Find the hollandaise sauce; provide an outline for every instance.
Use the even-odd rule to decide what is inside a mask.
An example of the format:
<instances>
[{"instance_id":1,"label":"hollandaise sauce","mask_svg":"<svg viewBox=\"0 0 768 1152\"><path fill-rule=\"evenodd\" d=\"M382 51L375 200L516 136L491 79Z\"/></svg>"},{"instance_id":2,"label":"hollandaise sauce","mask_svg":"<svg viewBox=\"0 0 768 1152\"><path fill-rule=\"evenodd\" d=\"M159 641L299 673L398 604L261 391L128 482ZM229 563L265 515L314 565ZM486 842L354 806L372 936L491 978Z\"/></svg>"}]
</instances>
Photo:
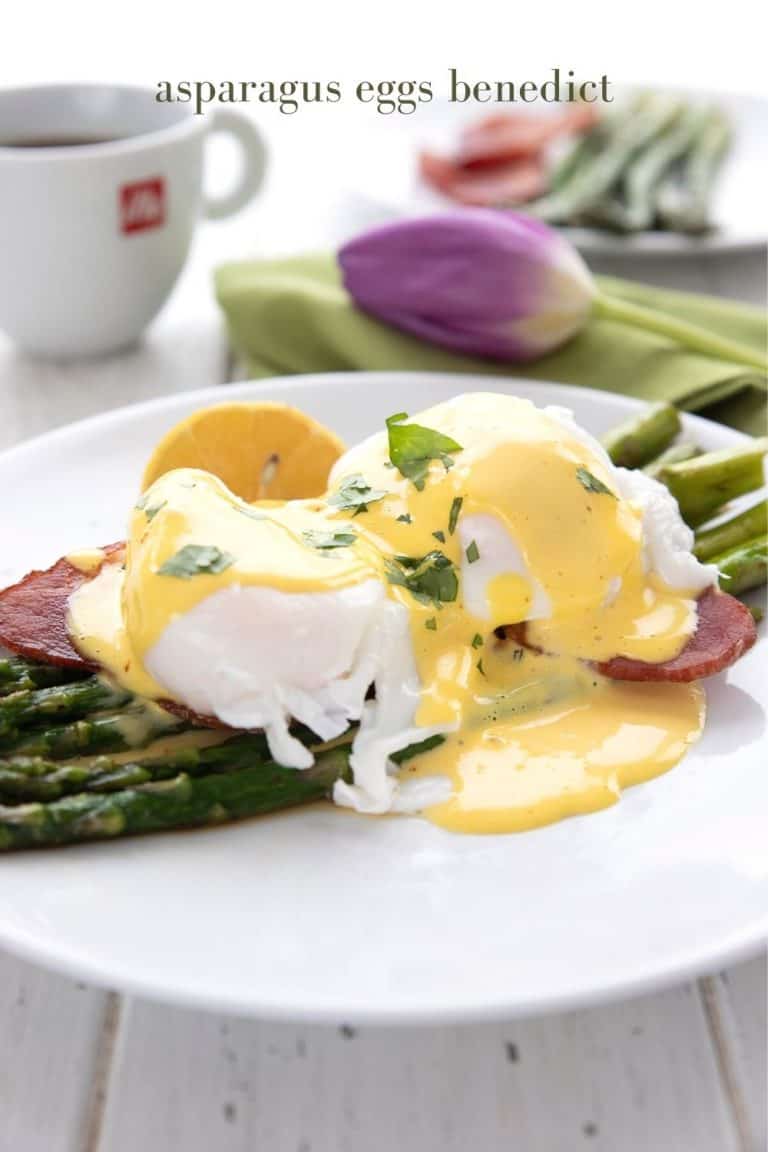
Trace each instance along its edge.
<instances>
[{"instance_id":1,"label":"hollandaise sauce","mask_svg":"<svg viewBox=\"0 0 768 1152\"><path fill-rule=\"evenodd\" d=\"M157 700L169 696L168 686L149 673L164 635L217 595L265 587L284 597L312 596L370 587L371 622L360 626L371 651L397 632L380 602L398 605L407 655L403 685L386 681L387 668L371 660L374 699L367 711L384 710L399 691L401 730L444 734L443 745L409 763L402 780L435 776L451 781L451 798L428 809L427 817L444 827L464 831L513 831L614 803L622 787L664 772L679 759L703 726L703 695L696 686L614 684L597 677L590 664L621 655L655 664L678 655L696 625L695 589L671 587L647 567L641 507L619 491L619 475L596 443L570 423L525 401L493 394L471 394L437 406L409 422L403 413L389 419L387 430L351 450L335 464L326 496L310 500L243 502L206 471L180 469L163 475L143 496L131 515L124 565L106 564L72 596L69 607L69 630L78 648L131 690ZM311 690L323 699L327 685L302 682L302 657L315 638L287 613L289 627L279 644L295 648L295 678L290 660L283 659L282 701L299 685L305 703ZM217 635L218 667L208 669L202 640L182 649L201 661L200 677L229 675ZM527 647L499 642L499 628L524 623ZM242 603L227 600L234 653ZM366 686L355 710L341 686L337 695L349 715L362 716ZM388 721L386 751L395 750L397 732ZM82 553L72 559L85 569L98 559ZM353 768L363 754L353 745Z\"/></svg>"},{"instance_id":2,"label":"hollandaise sauce","mask_svg":"<svg viewBox=\"0 0 768 1152\"><path fill-rule=\"evenodd\" d=\"M501 643L487 658L490 683L487 696L477 695L460 730L449 734L440 746L411 760L401 771L406 779L448 778L451 786L450 798L425 810L424 815L435 824L455 832L482 833L520 832L571 816L596 811L618 802L622 790L660 775L675 765L701 733L705 716L704 692L697 684L626 683L609 681L589 672L583 665L556 657L546 657Z\"/></svg>"}]
</instances>

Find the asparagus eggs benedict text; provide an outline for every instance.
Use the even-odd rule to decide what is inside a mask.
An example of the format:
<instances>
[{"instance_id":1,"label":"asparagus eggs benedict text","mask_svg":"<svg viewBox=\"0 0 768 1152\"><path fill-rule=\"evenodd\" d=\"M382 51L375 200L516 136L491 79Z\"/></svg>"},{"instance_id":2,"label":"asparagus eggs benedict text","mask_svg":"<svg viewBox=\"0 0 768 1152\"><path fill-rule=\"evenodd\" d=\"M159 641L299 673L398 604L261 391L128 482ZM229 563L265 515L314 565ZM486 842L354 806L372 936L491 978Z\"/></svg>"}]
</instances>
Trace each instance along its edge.
<instances>
[{"instance_id":1,"label":"asparagus eggs benedict text","mask_svg":"<svg viewBox=\"0 0 768 1152\"><path fill-rule=\"evenodd\" d=\"M621 788L671 768L702 730L704 695L696 683L625 683L602 673L616 658L657 666L678 657L697 628L697 597L716 584L717 570L692 556L692 537L667 489L643 474L615 468L598 442L575 424L568 412L501 395L466 394L411 417L396 413L383 430L346 453L333 467L325 497L245 504L208 472L180 468L157 479L132 512L124 564L105 564L68 601L68 628L78 650L135 693L178 704L232 728L264 729L275 761L300 771L313 763L313 747L341 739L354 724L349 777L335 783L334 801L367 813L417 810L444 827L466 831L512 831L615 803Z\"/></svg>"}]
</instances>

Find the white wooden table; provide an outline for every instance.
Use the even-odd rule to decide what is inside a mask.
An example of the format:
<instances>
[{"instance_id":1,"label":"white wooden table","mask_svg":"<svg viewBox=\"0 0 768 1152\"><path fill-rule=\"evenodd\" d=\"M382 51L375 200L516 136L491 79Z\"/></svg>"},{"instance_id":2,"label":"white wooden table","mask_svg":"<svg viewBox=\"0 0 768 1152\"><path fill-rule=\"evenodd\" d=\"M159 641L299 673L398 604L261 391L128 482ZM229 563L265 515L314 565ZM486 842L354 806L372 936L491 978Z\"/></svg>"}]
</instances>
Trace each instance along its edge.
<instances>
[{"instance_id":1,"label":"white wooden table","mask_svg":"<svg viewBox=\"0 0 768 1152\"><path fill-rule=\"evenodd\" d=\"M526 1152L571 1152L764 1152L766 1145L766 963L764 955L682 986L609 1006L540 1019L468 1026L356 1030L343 1021L323 1027L255 1022L163 1007L77 983L0 953L0 1152L411 1152L492 1152L510 1147ZM285 160L256 211L228 224L202 229L196 252L172 301L140 349L115 359L79 365L36 364L22 359L0 336L0 448L87 414L157 395L225 382L233 371L210 290L209 269L227 256L282 251L329 242L341 205L316 197L288 220L283 207L291 185L291 164ZM764 298L765 258L759 256L627 266L603 263L601 270L757 302ZM301 155L310 172L323 169L323 143L303 140Z\"/></svg>"}]
</instances>

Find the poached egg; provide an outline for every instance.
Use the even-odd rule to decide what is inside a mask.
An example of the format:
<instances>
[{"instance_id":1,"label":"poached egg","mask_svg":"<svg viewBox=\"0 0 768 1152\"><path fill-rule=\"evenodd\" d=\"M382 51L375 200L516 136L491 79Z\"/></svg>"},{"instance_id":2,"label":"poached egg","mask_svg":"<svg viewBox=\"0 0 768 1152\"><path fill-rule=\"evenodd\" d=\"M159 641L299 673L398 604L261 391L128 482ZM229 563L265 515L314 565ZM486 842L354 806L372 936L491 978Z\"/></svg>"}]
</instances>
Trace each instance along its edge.
<instances>
[{"instance_id":1,"label":"poached egg","mask_svg":"<svg viewBox=\"0 0 768 1152\"><path fill-rule=\"evenodd\" d=\"M350 755L351 779L337 782L334 800L362 812L418 810L446 828L503 832L614 803L622 787L671 768L702 728L704 695L695 684L612 684L596 674L589 663L621 655L653 663L676 657L696 627L696 596L716 581L716 568L700 564L692 554L692 536L667 489L641 473L615 468L598 441L575 424L569 412L502 395L473 392L408 418L403 413L336 462L323 499L245 504L209 473L184 468L165 474L147 491L131 515L125 566L106 565L69 600L69 627L79 649L129 689L153 699L170 699L232 727L264 729L275 761L302 771L314 762L312 749L341 738L357 722ZM530 648L498 641L496 629L523 622ZM398 770L392 756L424 741L428 746Z\"/></svg>"}]
</instances>

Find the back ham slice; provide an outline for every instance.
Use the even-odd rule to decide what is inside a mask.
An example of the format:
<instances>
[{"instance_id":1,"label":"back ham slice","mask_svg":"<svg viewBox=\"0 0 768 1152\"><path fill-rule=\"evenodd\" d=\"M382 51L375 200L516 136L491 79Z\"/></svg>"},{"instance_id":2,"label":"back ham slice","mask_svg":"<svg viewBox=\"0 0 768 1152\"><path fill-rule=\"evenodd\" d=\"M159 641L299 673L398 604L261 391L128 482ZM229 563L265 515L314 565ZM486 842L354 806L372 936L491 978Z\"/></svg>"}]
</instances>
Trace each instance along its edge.
<instances>
[{"instance_id":1,"label":"back ham slice","mask_svg":"<svg viewBox=\"0 0 768 1152\"><path fill-rule=\"evenodd\" d=\"M734 597L715 588L707 588L697 600L697 627L681 652L673 659L659 663L649 663L621 656L594 665L599 673L610 679L641 682L688 682L705 678L721 671L735 663L756 642L756 624L747 607ZM505 639L524 646L534 647L527 644L525 623L503 629Z\"/></svg>"},{"instance_id":2,"label":"back ham slice","mask_svg":"<svg viewBox=\"0 0 768 1152\"><path fill-rule=\"evenodd\" d=\"M0 645L27 658L68 667L97 670L97 666L80 655L72 642L67 629L67 606L70 596L96 573L84 573L64 558L48 569L31 572L18 583L0 592ZM697 599L698 618L696 631L676 658L662 663L652 664L619 656L595 666L602 675L616 680L686 682L710 676L730 666L756 642L756 626L750 611L736 598L710 587ZM504 639L526 645L525 624L504 628ZM104 563L122 563L124 552L123 544L113 544L104 549ZM184 707L163 702L165 707L192 718ZM216 723L210 717L193 717L199 723Z\"/></svg>"},{"instance_id":3,"label":"back ham slice","mask_svg":"<svg viewBox=\"0 0 768 1152\"><path fill-rule=\"evenodd\" d=\"M487 169L467 170L450 158L426 152L420 156L419 167L422 178L441 194L461 204L480 207L511 207L523 204L543 195L546 189L546 174L544 164L540 157L523 157L502 163Z\"/></svg>"},{"instance_id":4,"label":"back ham slice","mask_svg":"<svg viewBox=\"0 0 768 1152\"><path fill-rule=\"evenodd\" d=\"M124 561L125 546L122 542L103 547L104 562L91 572L85 573L63 557L49 569L32 571L16 584L0 592L0 645L25 658L51 664L95 672L99 671L99 665L81 655L73 645L67 626L67 605L72 594L98 573L105 564L120 564ZM199 714L174 701L156 701L166 710L198 726L221 728L227 727L214 717Z\"/></svg>"},{"instance_id":5,"label":"back ham slice","mask_svg":"<svg viewBox=\"0 0 768 1152\"><path fill-rule=\"evenodd\" d=\"M756 623L748 608L734 597L715 588L708 588L697 600L697 628L679 655L671 660L655 665L623 657L617 657L595 666L601 674L612 679L633 681L658 680L673 682L687 682L711 676L735 663L756 642Z\"/></svg>"},{"instance_id":6,"label":"back ham slice","mask_svg":"<svg viewBox=\"0 0 768 1152\"><path fill-rule=\"evenodd\" d=\"M459 167L465 170L491 167L524 158L540 157L547 146L558 137L583 133L595 126L599 119L599 113L593 104L580 103L566 106L538 117L530 112L515 111L497 112L467 126L462 132L454 159Z\"/></svg>"},{"instance_id":7,"label":"back ham slice","mask_svg":"<svg viewBox=\"0 0 768 1152\"><path fill-rule=\"evenodd\" d=\"M461 135L456 152L452 155L440 155L426 151L419 156L419 169L422 179L443 195L458 203L473 206L507 208L523 205L545 194L548 187L548 168L545 152L549 144L559 136L582 133L592 128L599 118L595 106L584 103L572 105L547 115L537 116L529 112L509 111L496 113L466 127Z\"/></svg>"},{"instance_id":8,"label":"back ham slice","mask_svg":"<svg viewBox=\"0 0 768 1152\"><path fill-rule=\"evenodd\" d=\"M67 627L67 606L70 596L101 570L102 565L88 573L82 571L64 557L47 570L33 570L17 583L0 592L0 644L16 654L29 659L66 667L97 670L97 666L83 657L72 644ZM115 543L104 548L104 563L123 563L125 544Z\"/></svg>"}]
</instances>

